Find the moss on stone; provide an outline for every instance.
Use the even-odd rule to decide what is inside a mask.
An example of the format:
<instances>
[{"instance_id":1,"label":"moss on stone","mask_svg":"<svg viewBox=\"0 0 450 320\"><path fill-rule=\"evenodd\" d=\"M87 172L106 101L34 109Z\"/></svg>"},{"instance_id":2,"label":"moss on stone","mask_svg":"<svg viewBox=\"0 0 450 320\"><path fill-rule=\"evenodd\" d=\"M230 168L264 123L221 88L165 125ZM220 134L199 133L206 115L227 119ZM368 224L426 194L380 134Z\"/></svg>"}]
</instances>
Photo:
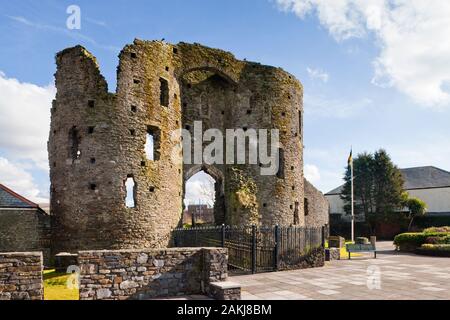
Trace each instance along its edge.
<instances>
[{"instance_id":1,"label":"moss on stone","mask_svg":"<svg viewBox=\"0 0 450 320\"><path fill-rule=\"evenodd\" d=\"M242 170L234 166L231 170L232 171L230 184L234 187L234 191L231 196L231 204L239 215L235 214L231 216L231 224L233 225L242 223L244 221L250 224L260 224L257 195L257 185L255 181Z\"/></svg>"}]
</instances>

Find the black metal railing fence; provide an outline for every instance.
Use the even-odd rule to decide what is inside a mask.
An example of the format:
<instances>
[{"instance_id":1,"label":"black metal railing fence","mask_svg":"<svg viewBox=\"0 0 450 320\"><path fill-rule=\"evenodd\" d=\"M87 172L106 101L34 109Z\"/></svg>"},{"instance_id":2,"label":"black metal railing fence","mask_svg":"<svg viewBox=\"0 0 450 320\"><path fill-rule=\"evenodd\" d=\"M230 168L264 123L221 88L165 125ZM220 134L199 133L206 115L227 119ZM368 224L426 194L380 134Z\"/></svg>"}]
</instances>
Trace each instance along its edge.
<instances>
[{"instance_id":1,"label":"black metal railing fence","mask_svg":"<svg viewBox=\"0 0 450 320\"><path fill-rule=\"evenodd\" d=\"M173 242L175 247L223 247L228 248L228 267L230 272L237 273L247 273L268 272L286 268L298 265L313 249L325 246L325 239L327 235L328 226L318 227L305 227L291 226L287 227L277 226L270 227L246 226L226 226L216 226L185 228L179 228L172 230Z\"/></svg>"}]
</instances>

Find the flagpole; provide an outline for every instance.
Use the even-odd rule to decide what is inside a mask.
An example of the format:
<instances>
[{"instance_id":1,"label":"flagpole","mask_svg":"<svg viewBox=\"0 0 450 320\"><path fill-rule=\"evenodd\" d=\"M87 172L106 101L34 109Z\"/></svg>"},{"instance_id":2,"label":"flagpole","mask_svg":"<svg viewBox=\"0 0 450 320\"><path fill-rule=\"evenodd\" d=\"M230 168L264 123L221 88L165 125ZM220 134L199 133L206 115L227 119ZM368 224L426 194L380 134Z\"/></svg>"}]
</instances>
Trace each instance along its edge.
<instances>
[{"instance_id":1,"label":"flagpole","mask_svg":"<svg viewBox=\"0 0 450 320\"><path fill-rule=\"evenodd\" d=\"M351 164L350 162L351 172L351 241L354 242L354 190L353 171L353 158L351 158Z\"/></svg>"}]
</instances>

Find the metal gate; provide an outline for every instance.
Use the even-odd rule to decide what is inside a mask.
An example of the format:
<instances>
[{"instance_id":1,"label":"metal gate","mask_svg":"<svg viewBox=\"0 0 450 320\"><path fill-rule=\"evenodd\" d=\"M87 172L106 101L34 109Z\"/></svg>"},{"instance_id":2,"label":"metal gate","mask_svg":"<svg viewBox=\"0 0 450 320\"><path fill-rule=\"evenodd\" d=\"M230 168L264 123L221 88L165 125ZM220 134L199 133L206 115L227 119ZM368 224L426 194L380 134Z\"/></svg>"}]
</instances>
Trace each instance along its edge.
<instances>
[{"instance_id":1,"label":"metal gate","mask_svg":"<svg viewBox=\"0 0 450 320\"><path fill-rule=\"evenodd\" d=\"M275 271L281 269L285 269L299 264L312 250L324 246L325 240L326 226L318 228L289 226L291 227L260 227L254 226L225 226L182 228L178 228L173 230L174 247L223 247L228 248L228 268L231 273L251 273Z\"/></svg>"}]
</instances>

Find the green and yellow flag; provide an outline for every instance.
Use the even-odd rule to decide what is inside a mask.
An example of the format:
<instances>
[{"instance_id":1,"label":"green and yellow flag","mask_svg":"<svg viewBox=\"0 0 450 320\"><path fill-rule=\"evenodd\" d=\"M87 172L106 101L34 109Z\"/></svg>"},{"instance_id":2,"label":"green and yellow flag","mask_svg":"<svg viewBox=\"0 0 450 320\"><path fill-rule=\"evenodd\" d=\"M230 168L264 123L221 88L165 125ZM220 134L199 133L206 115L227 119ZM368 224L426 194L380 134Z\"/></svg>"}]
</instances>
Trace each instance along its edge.
<instances>
[{"instance_id":1,"label":"green and yellow flag","mask_svg":"<svg viewBox=\"0 0 450 320\"><path fill-rule=\"evenodd\" d=\"M348 165L351 166L353 165L352 153L352 149L351 149L348 159Z\"/></svg>"}]
</instances>

